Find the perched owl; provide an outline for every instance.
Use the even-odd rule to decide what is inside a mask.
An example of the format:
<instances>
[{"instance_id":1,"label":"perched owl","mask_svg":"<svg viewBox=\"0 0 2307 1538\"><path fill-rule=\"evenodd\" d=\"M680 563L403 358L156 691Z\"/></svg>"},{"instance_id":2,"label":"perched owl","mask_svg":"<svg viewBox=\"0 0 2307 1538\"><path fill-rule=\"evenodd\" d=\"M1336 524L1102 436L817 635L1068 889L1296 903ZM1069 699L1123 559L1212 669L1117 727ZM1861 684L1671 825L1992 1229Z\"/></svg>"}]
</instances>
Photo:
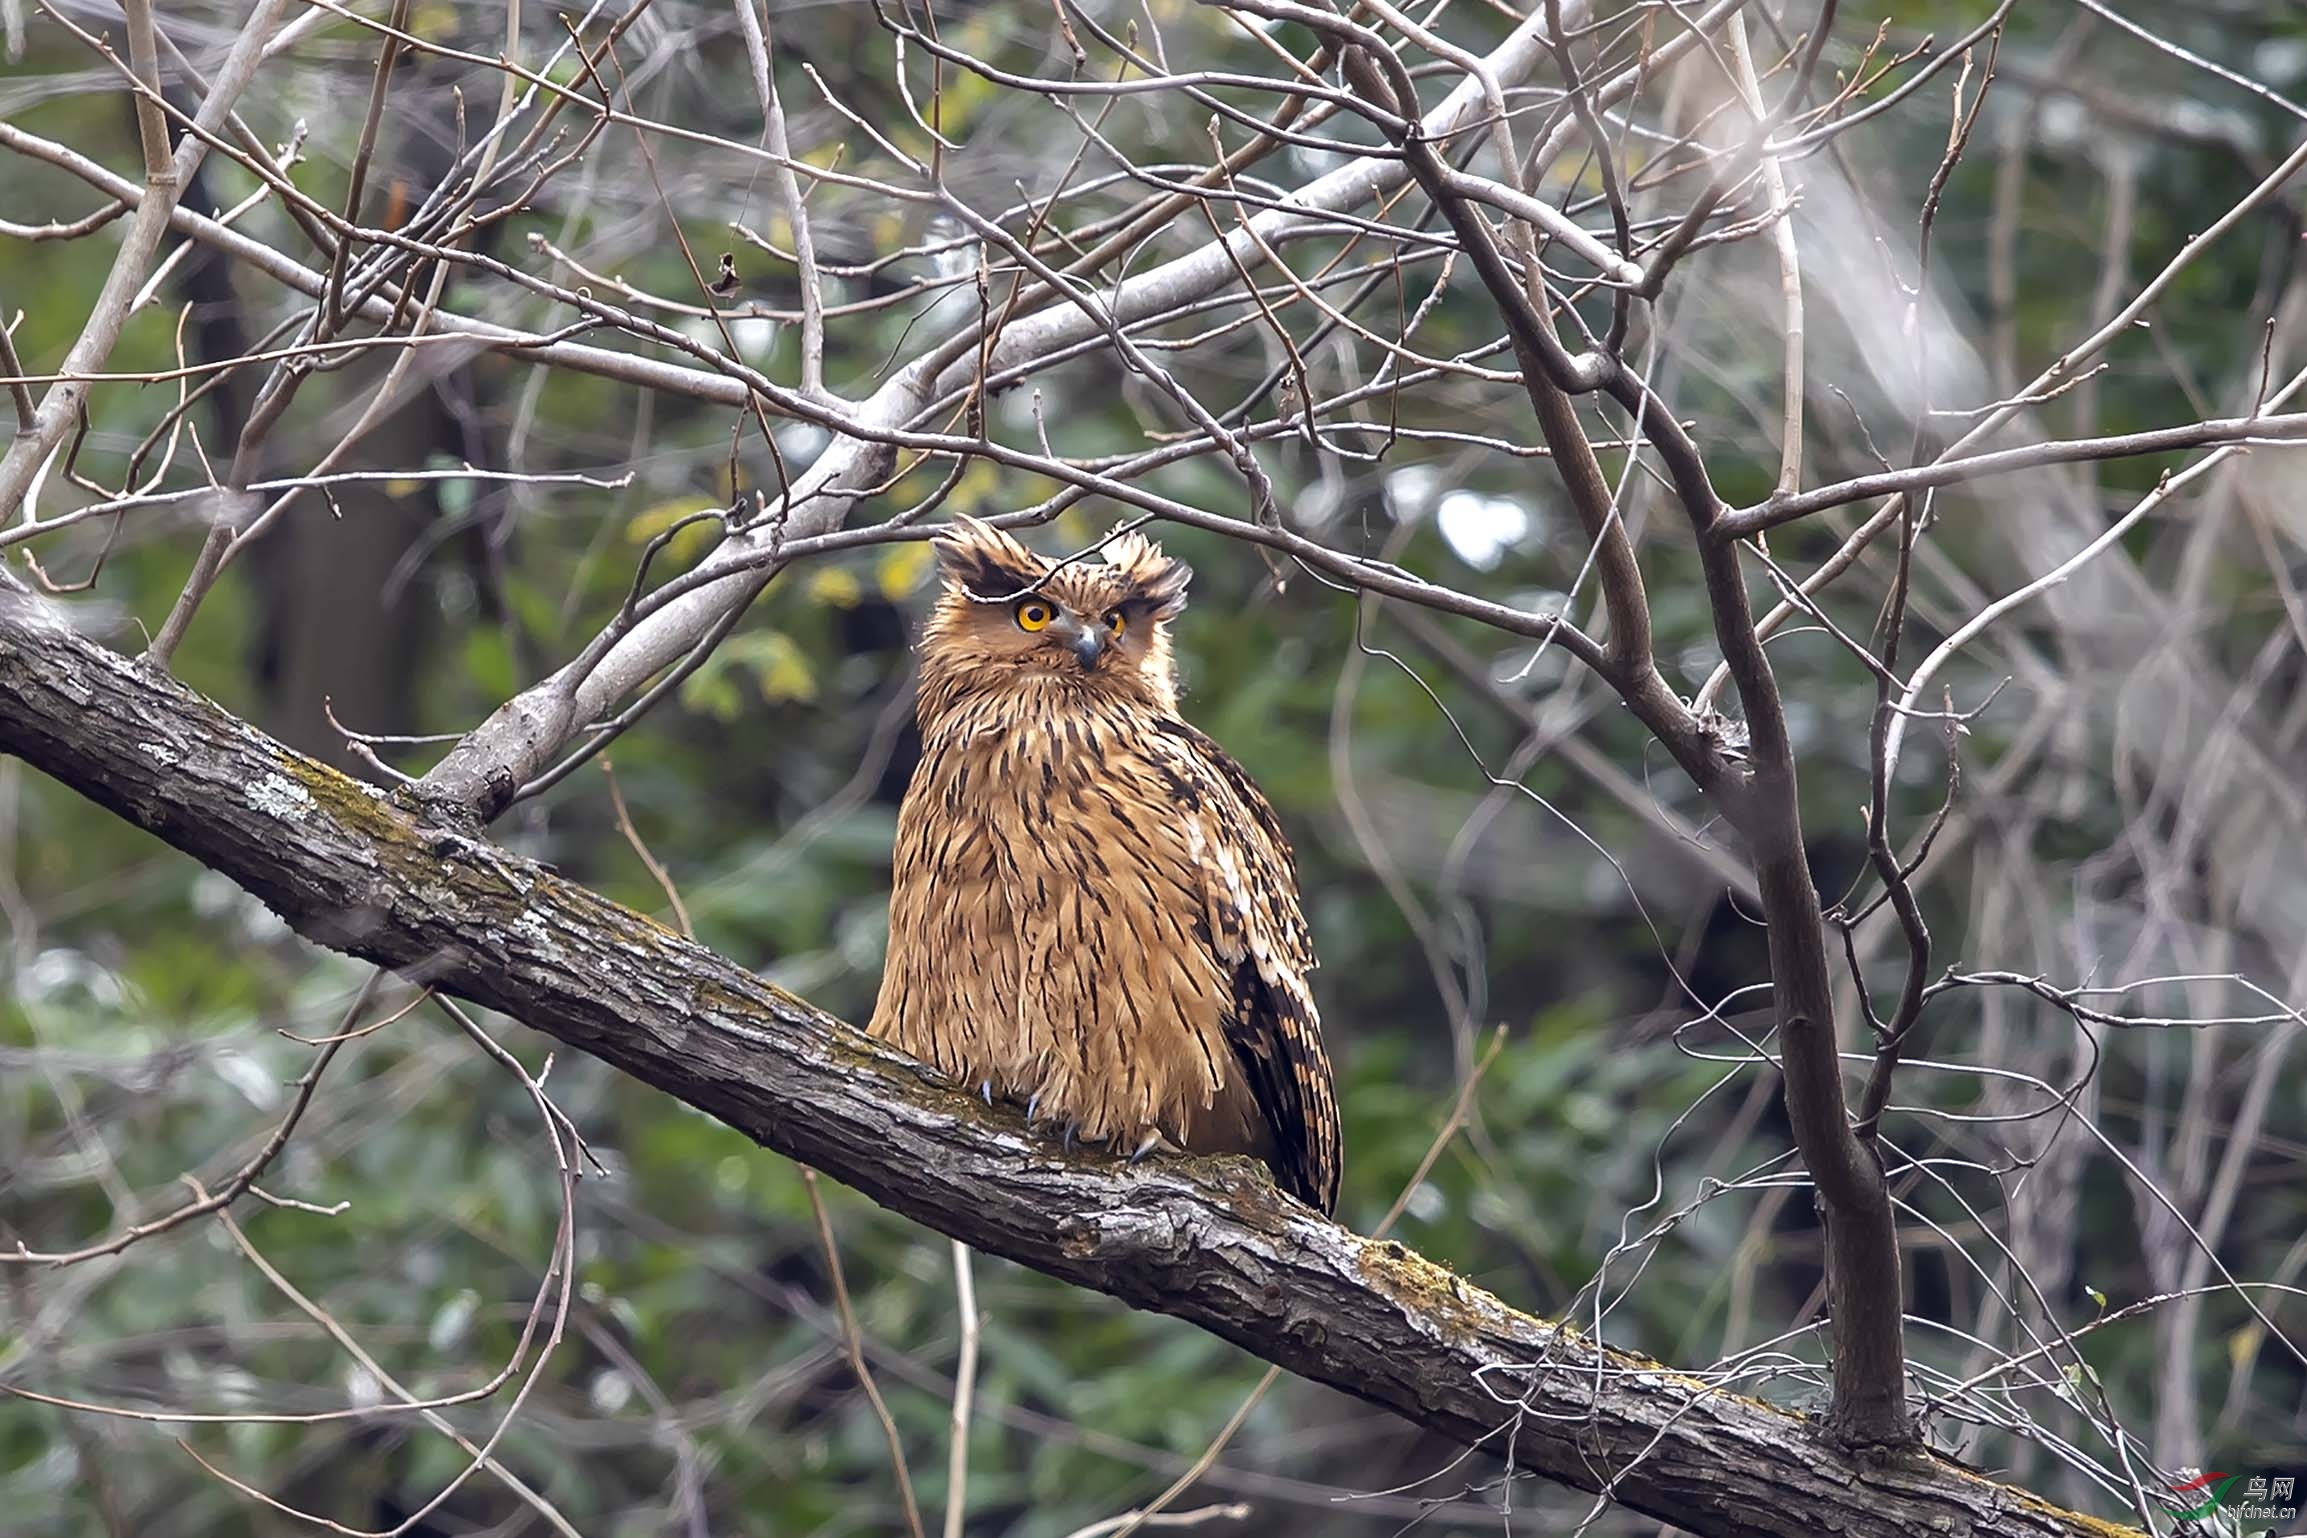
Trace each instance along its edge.
<instances>
[{"instance_id":1,"label":"perched owl","mask_svg":"<svg viewBox=\"0 0 2307 1538\"><path fill-rule=\"evenodd\" d=\"M1314 964L1288 843L1268 802L1235 761L1179 715L1167 624L1182 610L1190 569L1135 533L1108 540L1103 558L1051 563L991 526L965 519L937 541L943 587L922 639L918 711L923 755L898 817L888 959L870 1030L972 1089L1027 1105L1029 1119L1141 1156L1159 1146L1260 1156L1284 1188L1327 1214L1337 1201L1341 1148L1332 1079L1307 978Z\"/></svg>"}]
</instances>

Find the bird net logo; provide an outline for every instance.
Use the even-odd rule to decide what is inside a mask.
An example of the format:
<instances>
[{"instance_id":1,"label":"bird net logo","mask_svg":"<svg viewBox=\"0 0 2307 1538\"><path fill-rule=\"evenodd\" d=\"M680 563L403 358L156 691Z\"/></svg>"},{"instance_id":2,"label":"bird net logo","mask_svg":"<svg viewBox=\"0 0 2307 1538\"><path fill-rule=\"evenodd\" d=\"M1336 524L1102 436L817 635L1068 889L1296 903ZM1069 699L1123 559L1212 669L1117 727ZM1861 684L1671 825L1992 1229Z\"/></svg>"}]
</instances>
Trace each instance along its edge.
<instances>
[{"instance_id":1,"label":"bird net logo","mask_svg":"<svg viewBox=\"0 0 2307 1538\"><path fill-rule=\"evenodd\" d=\"M2299 1514L2294 1502L2297 1476L2240 1475L2213 1471L2200 1474L2185 1482L2167 1486L2174 1499L2187 1508L2177 1513L2181 1520L2202 1521L2218 1516L2240 1522L2287 1522Z\"/></svg>"}]
</instances>

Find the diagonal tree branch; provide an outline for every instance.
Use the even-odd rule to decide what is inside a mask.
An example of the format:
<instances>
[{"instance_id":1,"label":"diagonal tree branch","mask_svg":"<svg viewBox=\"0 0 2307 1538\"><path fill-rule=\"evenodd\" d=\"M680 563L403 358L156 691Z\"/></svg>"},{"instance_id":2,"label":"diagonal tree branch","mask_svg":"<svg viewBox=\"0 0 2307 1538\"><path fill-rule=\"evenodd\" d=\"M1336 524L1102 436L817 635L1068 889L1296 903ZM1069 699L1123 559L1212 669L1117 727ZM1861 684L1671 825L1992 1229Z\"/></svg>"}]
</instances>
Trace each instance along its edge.
<instances>
[{"instance_id":1,"label":"diagonal tree branch","mask_svg":"<svg viewBox=\"0 0 2307 1538\"><path fill-rule=\"evenodd\" d=\"M1788 1538L1830 1531L1865 1538L1949 1531L1995 1538L2114 1538L2132 1531L2069 1512L1926 1453L1851 1455L1797 1415L1699 1381L1514 1309L1398 1245L1366 1240L1283 1197L1241 1161L1160 1161L1146 1167L1072 1157L741 967L535 864L427 820L422 812L292 752L196 693L77 634L61 610L0 575L0 747L246 887L306 936L515 1017L971 1246L1198 1325L1277 1365L1367 1399L1433 1431L1709 1538Z\"/></svg>"}]
</instances>

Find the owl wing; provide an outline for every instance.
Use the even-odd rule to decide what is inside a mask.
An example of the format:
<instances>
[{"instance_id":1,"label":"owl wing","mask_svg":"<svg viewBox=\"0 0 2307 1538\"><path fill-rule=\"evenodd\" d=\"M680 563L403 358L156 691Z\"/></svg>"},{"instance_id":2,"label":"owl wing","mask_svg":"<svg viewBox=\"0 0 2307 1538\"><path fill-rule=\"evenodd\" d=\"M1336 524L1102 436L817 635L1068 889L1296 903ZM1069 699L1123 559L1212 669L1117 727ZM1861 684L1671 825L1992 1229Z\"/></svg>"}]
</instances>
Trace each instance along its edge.
<instances>
[{"instance_id":1,"label":"owl wing","mask_svg":"<svg viewBox=\"0 0 2307 1538\"><path fill-rule=\"evenodd\" d=\"M1316 964L1300 904L1293 854L1273 809L1246 772L1208 736L1181 720L1161 721L1153 733L1201 881L1210 945L1232 978L1233 1001L1224 1026L1235 1063L1272 1136L1271 1164L1284 1187L1327 1215L1335 1210L1342 1150L1332 1074L1307 976Z\"/></svg>"}]
</instances>

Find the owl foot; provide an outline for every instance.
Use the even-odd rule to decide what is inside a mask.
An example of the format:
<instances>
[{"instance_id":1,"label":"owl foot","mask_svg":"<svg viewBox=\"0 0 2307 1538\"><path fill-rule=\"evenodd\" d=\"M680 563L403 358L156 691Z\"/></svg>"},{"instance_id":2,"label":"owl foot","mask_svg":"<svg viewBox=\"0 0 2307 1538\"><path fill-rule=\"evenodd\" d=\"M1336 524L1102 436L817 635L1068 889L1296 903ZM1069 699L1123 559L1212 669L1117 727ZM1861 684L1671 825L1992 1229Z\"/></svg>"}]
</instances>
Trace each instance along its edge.
<instances>
[{"instance_id":1,"label":"owl foot","mask_svg":"<svg viewBox=\"0 0 2307 1538\"><path fill-rule=\"evenodd\" d=\"M1160 1130L1156 1129L1148 1132L1129 1156L1129 1161L1133 1164L1140 1162L1153 1153L1167 1145L1167 1139Z\"/></svg>"}]
</instances>

